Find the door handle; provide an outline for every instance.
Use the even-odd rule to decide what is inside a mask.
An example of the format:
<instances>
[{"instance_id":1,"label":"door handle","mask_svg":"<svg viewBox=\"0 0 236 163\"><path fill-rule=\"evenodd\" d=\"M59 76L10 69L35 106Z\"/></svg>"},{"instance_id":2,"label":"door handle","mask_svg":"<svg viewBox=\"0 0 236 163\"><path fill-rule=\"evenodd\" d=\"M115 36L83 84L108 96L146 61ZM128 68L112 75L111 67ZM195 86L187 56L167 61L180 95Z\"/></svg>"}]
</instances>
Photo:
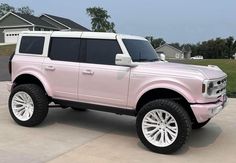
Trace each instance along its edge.
<instances>
[{"instance_id":1,"label":"door handle","mask_svg":"<svg viewBox=\"0 0 236 163\"><path fill-rule=\"evenodd\" d=\"M56 70L55 69L55 67L53 66L47 66L46 65L45 70L52 71Z\"/></svg>"},{"instance_id":2,"label":"door handle","mask_svg":"<svg viewBox=\"0 0 236 163\"><path fill-rule=\"evenodd\" d=\"M95 73L91 70L84 70L82 73L86 75L93 75Z\"/></svg>"}]
</instances>

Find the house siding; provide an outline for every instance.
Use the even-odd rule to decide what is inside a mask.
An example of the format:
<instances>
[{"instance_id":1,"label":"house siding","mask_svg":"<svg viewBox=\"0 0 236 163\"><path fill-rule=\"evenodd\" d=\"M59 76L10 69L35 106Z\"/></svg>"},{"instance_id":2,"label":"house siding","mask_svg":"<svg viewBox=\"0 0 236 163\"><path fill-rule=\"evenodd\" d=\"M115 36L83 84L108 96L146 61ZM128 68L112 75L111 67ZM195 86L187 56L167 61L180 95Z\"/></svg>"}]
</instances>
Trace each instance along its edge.
<instances>
[{"instance_id":1,"label":"house siding","mask_svg":"<svg viewBox=\"0 0 236 163\"><path fill-rule=\"evenodd\" d=\"M57 30L69 29L64 26L60 24L55 22L56 21L53 21L45 16L44 15L39 18L41 19L56 27L57 28L59 29Z\"/></svg>"},{"instance_id":2,"label":"house siding","mask_svg":"<svg viewBox=\"0 0 236 163\"><path fill-rule=\"evenodd\" d=\"M181 56L183 56L183 53L172 48L168 46L164 46L160 48L158 48L157 52L163 52L165 55L167 60L168 59L181 59Z\"/></svg>"},{"instance_id":3,"label":"house siding","mask_svg":"<svg viewBox=\"0 0 236 163\"><path fill-rule=\"evenodd\" d=\"M15 16L11 14L7 16L0 21L0 27L3 26L17 26L28 25L32 25L28 23Z\"/></svg>"}]
</instances>

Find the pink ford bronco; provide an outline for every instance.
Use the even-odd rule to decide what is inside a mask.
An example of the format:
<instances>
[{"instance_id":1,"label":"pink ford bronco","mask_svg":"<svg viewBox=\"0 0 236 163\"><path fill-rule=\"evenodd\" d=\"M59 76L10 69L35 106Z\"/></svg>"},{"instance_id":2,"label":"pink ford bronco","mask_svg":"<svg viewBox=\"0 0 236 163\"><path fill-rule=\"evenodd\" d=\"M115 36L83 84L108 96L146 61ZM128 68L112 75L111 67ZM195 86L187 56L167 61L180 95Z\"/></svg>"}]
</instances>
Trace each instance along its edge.
<instances>
[{"instance_id":1,"label":"pink ford bronco","mask_svg":"<svg viewBox=\"0 0 236 163\"><path fill-rule=\"evenodd\" d=\"M12 81L8 84L8 88L11 93L9 99L9 110L12 117L17 123L23 126L34 126L40 124L46 117L50 103L66 108L70 107L76 110L90 109L129 115L136 116L136 123L137 133L141 141L146 147L155 152L162 153L171 153L179 149L186 141L190 134L192 128L196 129L202 127L208 123L210 119L222 110L227 99L226 94L226 79L227 75L216 66L209 66L207 67L164 62L160 60L152 47L147 40L141 37L111 33L81 32L32 32L28 31L20 34L14 55L10 59L9 65Z\"/></svg>"}]
</instances>

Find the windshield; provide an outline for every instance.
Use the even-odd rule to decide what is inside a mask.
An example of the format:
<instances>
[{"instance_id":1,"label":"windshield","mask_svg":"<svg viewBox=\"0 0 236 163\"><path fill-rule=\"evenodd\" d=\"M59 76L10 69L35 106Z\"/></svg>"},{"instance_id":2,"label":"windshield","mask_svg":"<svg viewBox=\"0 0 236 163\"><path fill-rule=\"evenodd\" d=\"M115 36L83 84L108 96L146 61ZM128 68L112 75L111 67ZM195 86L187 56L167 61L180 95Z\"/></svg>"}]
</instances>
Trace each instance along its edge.
<instances>
[{"instance_id":1,"label":"windshield","mask_svg":"<svg viewBox=\"0 0 236 163\"><path fill-rule=\"evenodd\" d=\"M159 59L157 54L152 46L148 41L144 40L139 40L127 39L123 39L123 41L131 57L133 62L151 62L158 61Z\"/></svg>"}]
</instances>

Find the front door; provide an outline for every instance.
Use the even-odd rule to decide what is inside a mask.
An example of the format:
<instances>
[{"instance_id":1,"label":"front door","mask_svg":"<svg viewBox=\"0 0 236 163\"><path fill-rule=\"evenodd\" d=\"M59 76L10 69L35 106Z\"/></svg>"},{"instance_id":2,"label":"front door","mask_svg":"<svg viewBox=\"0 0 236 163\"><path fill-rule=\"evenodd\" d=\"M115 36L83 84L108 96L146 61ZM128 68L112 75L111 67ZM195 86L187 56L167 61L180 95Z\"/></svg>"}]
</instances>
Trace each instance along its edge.
<instances>
[{"instance_id":1,"label":"front door","mask_svg":"<svg viewBox=\"0 0 236 163\"><path fill-rule=\"evenodd\" d=\"M91 102L97 104L102 104L114 106L125 107L127 102L128 86L129 82L129 78L130 68L126 67L118 66L103 65L95 64L91 64L81 63L80 66L79 91L78 89L79 95L79 100L85 102Z\"/></svg>"}]
</instances>

